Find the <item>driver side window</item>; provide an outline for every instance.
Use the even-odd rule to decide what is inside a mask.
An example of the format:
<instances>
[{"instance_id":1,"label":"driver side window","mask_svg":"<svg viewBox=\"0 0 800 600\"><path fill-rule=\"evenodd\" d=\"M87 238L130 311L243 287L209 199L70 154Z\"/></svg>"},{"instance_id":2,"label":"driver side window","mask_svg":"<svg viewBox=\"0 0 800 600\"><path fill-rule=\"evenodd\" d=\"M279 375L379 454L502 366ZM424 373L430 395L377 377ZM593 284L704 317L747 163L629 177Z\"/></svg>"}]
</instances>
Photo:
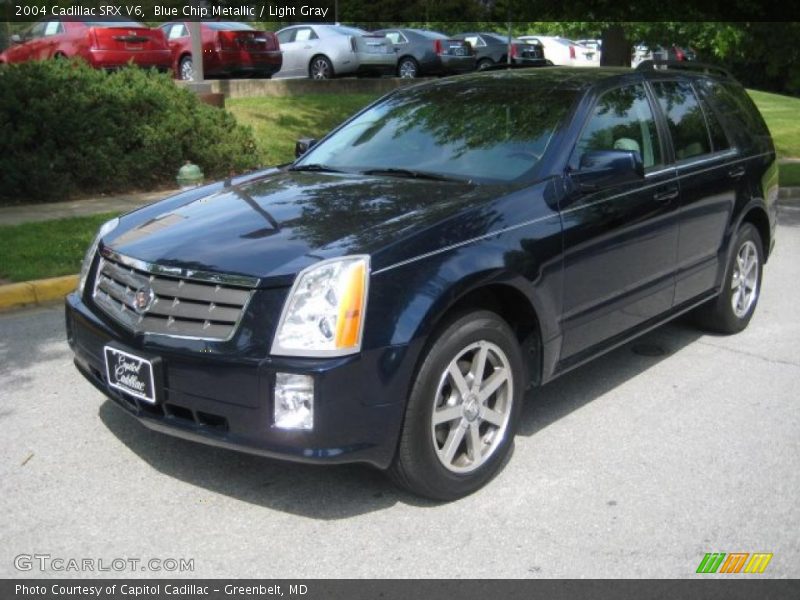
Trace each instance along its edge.
<instances>
[{"instance_id":1,"label":"driver side window","mask_svg":"<svg viewBox=\"0 0 800 600\"><path fill-rule=\"evenodd\" d=\"M660 165L663 160L654 116L643 84L636 84L607 91L599 98L587 123L584 128L570 160L570 168L578 169L581 157L585 152L600 150L625 150L637 152L641 156L645 170Z\"/></svg>"}]
</instances>

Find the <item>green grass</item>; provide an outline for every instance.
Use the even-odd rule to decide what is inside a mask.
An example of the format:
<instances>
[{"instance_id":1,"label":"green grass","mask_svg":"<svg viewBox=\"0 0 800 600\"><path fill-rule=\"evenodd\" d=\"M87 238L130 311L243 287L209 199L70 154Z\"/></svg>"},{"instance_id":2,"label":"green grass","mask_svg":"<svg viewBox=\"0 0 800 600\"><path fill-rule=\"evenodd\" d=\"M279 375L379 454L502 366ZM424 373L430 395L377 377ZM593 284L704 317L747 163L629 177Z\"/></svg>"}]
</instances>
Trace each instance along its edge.
<instances>
[{"instance_id":1,"label":"green grass","mask_svg":"<svg viewBox=\"0 0 800 600\"><path fill-rule=\"evenodd\" d=\"M83 217L78 217L8 226L0 226L0 278L12 281L23 281L78 273L85 251L92 241L97 230L102 223L113 217L118 213L110 213Z\"/></svg>"},{"instance_id":2,"label":"green grass","mask_svg":"<svg viewBox=\"0 0 800 600\"><path fill-rule=\"evenodd\" d=\"M800 98L786 96L759 91L749 90L750 94L766 121L774 140L779 158L800 158L800 118Z\"/></svg>"},{"instance_id":3,"label":"green grass","mask_svg":"<svg viewBox=\"0 0 800 600\"><path fill-rule=\"evenodd\" d=\"M367 94L311 94L289 97L266 97L246 98L226 100L226 109L230 111L240 123L253 127L263 166L271 166L293 160L295 143L298 138L306 137L319 138L356 112L375 99L377 95Z\"/></svg>"}]
</instances>

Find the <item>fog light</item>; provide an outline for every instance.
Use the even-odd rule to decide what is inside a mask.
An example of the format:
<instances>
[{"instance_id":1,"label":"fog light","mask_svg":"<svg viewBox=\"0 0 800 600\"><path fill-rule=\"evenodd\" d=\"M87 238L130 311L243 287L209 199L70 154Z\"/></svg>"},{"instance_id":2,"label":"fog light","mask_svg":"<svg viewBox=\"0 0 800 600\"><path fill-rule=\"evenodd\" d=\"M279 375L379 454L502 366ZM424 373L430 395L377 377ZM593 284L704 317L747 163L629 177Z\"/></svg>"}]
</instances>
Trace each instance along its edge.
<instances>
[{"instance_id":1,"label":"fog light","mask_svg":"<svg viewBox=\"0 0 800 600\"><path fill-rule=\"evenodd\" d=\"M313 408L314 386L313 378L309 376L284 373L277 373L274 395L274 422L276 427L284 429L296 429L309 430L313 428Z\"/></svg>"}]
</instances>

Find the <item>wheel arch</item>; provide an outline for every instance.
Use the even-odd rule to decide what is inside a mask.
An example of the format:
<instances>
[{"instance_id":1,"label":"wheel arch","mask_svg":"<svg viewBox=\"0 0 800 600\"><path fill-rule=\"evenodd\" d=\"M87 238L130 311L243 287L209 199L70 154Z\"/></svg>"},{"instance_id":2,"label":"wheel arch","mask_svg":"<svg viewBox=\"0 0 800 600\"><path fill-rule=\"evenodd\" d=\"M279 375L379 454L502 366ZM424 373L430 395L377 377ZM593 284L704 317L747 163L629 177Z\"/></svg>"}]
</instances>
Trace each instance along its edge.
<instances>
[{"instance_id":1,"label":"wheel arch","mask_svg":"<svg viewBox=\"0 0 800 600\"><path fill-rule=\"evenodd\" d=\"M767 209L763 200L755 198L742 208L732 230L730 246L728 256L734 251L732 247L736 231L738 231L744 223L749 223L753 225L760 235L763 247L764 261L766 263L772 242L773 232Z\"/></svg>"},{"instance_id":2,"label":"wheel arch","mask_svg":"<svg viewBox=\"0 0 800 600\"><path fill-rule=\"evenodd\" d=\"M541 316L543 309L522 290L518 282L511 279L494 278L488 281L482 278L455 285L439 302L435 302L419 322L414 337L425 340L416 359L414 373L418 370L430 347L435 341L438 332L459 315L475 310L488 310L497 314L512 328L522 350L526 369L526 383L541 384L543 377L545 348L544 343L546 336L543 330Z\"/></svg>"}]
</instances>

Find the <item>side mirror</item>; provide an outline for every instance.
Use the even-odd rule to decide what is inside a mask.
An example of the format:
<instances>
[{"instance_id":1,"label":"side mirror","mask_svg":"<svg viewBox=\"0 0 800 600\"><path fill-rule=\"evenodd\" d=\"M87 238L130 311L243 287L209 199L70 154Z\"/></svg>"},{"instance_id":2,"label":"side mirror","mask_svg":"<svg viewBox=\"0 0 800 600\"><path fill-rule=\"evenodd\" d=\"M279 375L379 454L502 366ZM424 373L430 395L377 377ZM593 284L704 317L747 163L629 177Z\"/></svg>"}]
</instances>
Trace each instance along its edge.
<instances>
[{"instance_id":1,"label":"side mirror","mask_svg":"<svg viewBox=\"0 0 800 600\"><path fill-rule=\"evenodd\" d=\"M642 159L639 152L627 150L601 150L585 152L581 157L579 169L572 173L572 178L581 191L590 192L617 185L642 181L644 177L644 169Z\"/></svg>"},{"instance_id":2,"label":"side mirror","mask_svg":"<svg viewBox=\"0 0 800 600\"><path fill-rule=\"evenodd\" d=\"M14 44L19 44L23 43L23 41L22 37L18 34L13 34L10 38L11 43Z\"/></svg>"},{"instance_id":3,"label":"side mirror","mask_svg":"<svg viewBox=\"0 0 800 600\"><path fill-rule=\"evenodd\" d=\"M313 138L301 138L296 141L295 150L295 158L299 158L303 155L316 144L318 140Z\"/></svg>"}]
</instances>

